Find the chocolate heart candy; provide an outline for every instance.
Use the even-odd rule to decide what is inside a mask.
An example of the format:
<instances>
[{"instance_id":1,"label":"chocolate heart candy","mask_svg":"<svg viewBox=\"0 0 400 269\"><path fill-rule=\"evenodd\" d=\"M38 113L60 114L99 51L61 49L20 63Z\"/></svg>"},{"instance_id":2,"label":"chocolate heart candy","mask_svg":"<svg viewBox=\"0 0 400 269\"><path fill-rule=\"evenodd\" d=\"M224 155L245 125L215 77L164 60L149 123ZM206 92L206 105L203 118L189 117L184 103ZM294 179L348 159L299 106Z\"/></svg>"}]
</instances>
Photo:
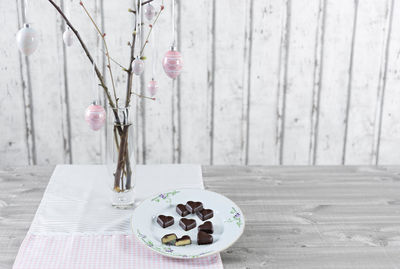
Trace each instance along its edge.
<instances>
[{"instance_id":1,"label":"chocolate heart candy","mask_svg":"<svg viewBox=\"0 0 400 269\"><path fill-rule=\"evenodd\" d=\"M172 233L173 234L168 234L162 237L161 240L162 244L170 245L174 245L176 243L177 239L177 238L176 234Z\"/></svg>"},{"instance_id":2,"label":"chocolate heart candy","mask_svg":"<svg viewBox=\"0 0 400 269\"><path fill-rule=\"evenodd\" d=\"M175 245L176 246L180 246L189 245L193 242L191 242L191 238L187 235L185 235L180 238L176 240Z\"/></svg>"},{"instance_id":3,"label":"chocolate heart candy","mask_svg":"<svg viewBox=\"0 0 400 269\"><path fill-rule=\"evenodd\" d=\"M213 242L213 238L212 235L209 234L205 232L201 231L198 232L197 241L198 245L212 244L211 243Z\"/></svg>"},{"instance_id":4,"label":"chocolate heart candy","mask_svg":"<svg viewBox=\"0 0 400 269\"><path fill-rule=\"evenodd\" d=\"M213 233L213 226L212 222L208 221L207 221L202 224L203 225L198 226L198 230L201 231L211 234Z\"/></svg>"},{"instance_id":5,"label":"chocolate heart candy","mask_svg":"<svg viewBox=\"0 0 400 269\"><path fill-rule=\"evenodd\" d=\"M196 228L196 221L193 219L181 218L180 223L179 221L180 228L181 226L183 230L187 231L193 229L195 226Z\"/></svg>"},{"instance_id":6,"label":"chocolate heart candy","mask_svg":"<svg viewBox=\"0 0 400 269\"><path fill-rule=\"evenodd\" d=\"M176 207L176 211L180 216L184 217L188 215L189 213L190 212L186 209L185 205L181 204L178 204Z\"/></svg>"},{"instance_id":7,"label":"chocolate heart candy","mask_svg":"<svg viewBox=\"0 0 400 269\"><path fill-rule=\"evenodd\" d=\"M170 226L174 224L174 218L171 216L159 215L157 219L157 223L163 228L165 228Z\"/></svg>"},{"instance_id":8,"label":"chocolate heart candy","mask_svg":"<svg viewBox=\"0 0 400 269\"><path fill-rule=\"evenodd\" d=\"M202 209L204 210L197 211L196 214L202 221L204 221L213 217L213 210L209 209Z\"/></svg>"},{"instance_id":9,"label":"chocolate heart candy","mask_svg":"<svg viewBox=\"0 0 400 269\"><path fill-rule=\"evenodd\" d=\"M185 206L188 211L193 214L194 213L197 211L202 210L203 208L203 204L200 202L198 202L188 201Z\"/></svg>"}]
</instances>

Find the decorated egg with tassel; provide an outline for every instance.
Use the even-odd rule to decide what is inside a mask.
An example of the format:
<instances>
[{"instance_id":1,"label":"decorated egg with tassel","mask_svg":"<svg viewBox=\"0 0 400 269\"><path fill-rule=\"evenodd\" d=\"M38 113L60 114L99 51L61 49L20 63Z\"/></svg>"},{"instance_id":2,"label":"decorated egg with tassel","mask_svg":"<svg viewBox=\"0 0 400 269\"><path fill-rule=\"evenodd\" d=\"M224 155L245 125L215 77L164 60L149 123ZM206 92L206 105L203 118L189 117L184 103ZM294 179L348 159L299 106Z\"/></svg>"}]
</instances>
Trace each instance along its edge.
<instances>
[{"instance_id":1,"label":"decorated egg with tassel","mask_svg":"<svg viewBox=\"0 0 400 269\"><path fill-rule=\"evenodd\" d=\"M153 7L150 3L146 5L145 4L144 11L144 15L148 21L150 21L154 18L155 14L155 10L154 5Z\"/></svg>"},{"instance_id":2,"label":"decorated egg with tassel","mask_svg":"<svg viewBox=\"0 0 400 269\"><path fill-rule=\"evenodd\" d=\"M96 104L96 102L94 102L86 109L85 114L85 119L91 129L95 131L99 130L104 124L104 123L106 119L106 114L105 109L101 106Z\"/></svg>"},{"instance_id":3,"label":"decorated egg with tassel","mask_svg":"<svg viewBox=\"0 0 400 269\"><path fill-rule=\"evenodd\" d=\"M141 75L144 69L144 63L141 59L137 58L133 61L132 65L132 69L134 74L137 75Z\"/></svg>"},{"instance_id":4,"label":"decorated egg with tassel","mask_svg":"<svg viewBox=\"0 0 400 269\"><path fill-rule=\"evenodd\" d=\"M162 63L164 71L170 78L174 79L179 76L182 70L183 66L182 58L181 53L177 51L173 46L170 51L168 51L165 55Z\"/></svg>"},{"instance_id":5,"label":"decorated egg with tassel","mask_svg":"<svg viewBox=\"0 0 400 269\"><path fill-rule=\"evenodd\" d=\"M157 81L154 80L154 77L148 84L148 90L150 94L152 97L156 94L158 89L158 85Z\"/></svg>"},{"instance_id":6,"label":"decorated egg with tassel","mask_svg":"<svg viewBox=\"0 0 400 269\"><path fill-rule=\"evenodd\" d=\"M28 56L34 53L36 50L38 46L39 41L38 39L38 35L37 31L32 28L29 24L25 24L24 27L19 30L16 36L17 45L22 54Z\"/></svg>"},{"instance_id":7,"label":"decorated egg with tassel","mask_svg":"<svg viewBox=\"0 0 400 269\"><path fill-rule=\"evenodd\" d=\"M74 34L70 28L68 26L67 30L64 31L63 36L63 40L65 45L68 46L68 47L72 45L73 43Z\"/></svg>"}]
</instances>

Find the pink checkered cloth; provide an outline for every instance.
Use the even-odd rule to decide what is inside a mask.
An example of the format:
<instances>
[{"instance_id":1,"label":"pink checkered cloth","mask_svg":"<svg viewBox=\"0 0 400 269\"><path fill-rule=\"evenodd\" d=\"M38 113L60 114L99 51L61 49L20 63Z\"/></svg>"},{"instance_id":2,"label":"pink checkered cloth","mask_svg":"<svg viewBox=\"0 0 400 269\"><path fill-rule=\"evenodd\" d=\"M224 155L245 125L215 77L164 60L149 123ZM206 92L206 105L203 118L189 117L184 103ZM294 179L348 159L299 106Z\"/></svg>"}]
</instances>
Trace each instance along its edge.
<instances>
[{"instance_id":1,"label":"pink checkered cloth","mask_svg":"<svg viewBox=\"0 0 400 269\"><path fill-rule=\"evenodd\" d=\"M58 165L55 170L50 180L30 228L21 246L14 264L14 269L50 269L109 268L124 269L143 268L200 269L205 268L222 269L223 265L219 254L203 258L182 260L165 257L149 249L136 239L132 233L130 225L133 210L120 210L112 208L107 198L110 194L110 190L101 187L101 183L106 181L106 167L97 165ZM149 196L160 193L166 189L181 188L203 188L203 184L200 166L196 165L137 165L136 200L140 201Z\"/></svg>"},{"instance_id":2,"label":"pink checkered cloth","mask_svg":"<svg viewBox=\"0 0 400 269\"><path fill-rule=\"evenodd\" d=\"M117 234L115 235L53 235L49 236L41 235L29 235L24 239L14 265L14 269L53 269L57 268L62 269L76 269L83 268L87 269L94 268L98 269L113 268L121 269L128 268L148 268L159 269L163 268L174 269L185 269L189 268L198 269L206 268L217 269L223 269L220 254L207 257L195 259L185 260L169 258L158 254L145 247L132 235L125 235Z\"/></svg>"}]
</instances>

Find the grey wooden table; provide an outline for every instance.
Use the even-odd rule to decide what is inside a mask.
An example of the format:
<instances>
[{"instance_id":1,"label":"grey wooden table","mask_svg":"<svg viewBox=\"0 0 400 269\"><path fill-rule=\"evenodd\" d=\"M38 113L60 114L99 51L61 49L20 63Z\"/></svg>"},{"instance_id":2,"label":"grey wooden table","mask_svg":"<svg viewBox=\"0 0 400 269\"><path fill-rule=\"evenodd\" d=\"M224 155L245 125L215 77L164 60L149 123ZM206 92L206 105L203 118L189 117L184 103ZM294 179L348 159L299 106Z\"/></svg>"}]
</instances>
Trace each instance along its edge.
<instances>
[{"instance_id":1,"label":"grey wooden table","mask_svg":"<svg viewBox=\"0 0 400 269\"><path fill-rule=\"evenodd\" d=\"M223 194L235 201L244 211L246 219L246 231L235 245L222 253L225 268L350 268L385 268L400 268L400 167L284 167L204 166L203 171L206 188ZM26 167L0 170L0 268L10 268L40 201L45 187L54 167Z\"/></svg>"}]
</instances>

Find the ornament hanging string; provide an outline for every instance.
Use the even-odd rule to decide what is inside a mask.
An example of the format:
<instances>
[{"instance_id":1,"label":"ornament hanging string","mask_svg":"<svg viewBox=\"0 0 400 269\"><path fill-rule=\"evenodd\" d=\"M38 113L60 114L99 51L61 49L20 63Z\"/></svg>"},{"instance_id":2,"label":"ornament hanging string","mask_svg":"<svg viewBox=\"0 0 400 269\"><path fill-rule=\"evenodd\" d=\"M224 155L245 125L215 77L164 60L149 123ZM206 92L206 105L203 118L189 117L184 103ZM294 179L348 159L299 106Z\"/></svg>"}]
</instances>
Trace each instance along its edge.
<instances>
[{"instance_id":1,"label":"ornament hanging string","mask_svg":"<svg viewBox=\"0 0 400 269\"><path fill-rule=\"evenodd\" d=\"M74 0L69 1L69 0L66 2L66 8L65 6L66 10L66 14L67 16L70 20L72 19L71 16L71 2ZM68 28L69 30L69 25Z\"/></svg>"},{"instance_id":2,"label":"ornament hanging string","mask_svg":"<svg viewBox=\"0 0 400 269\"><path fill-rule=\"evenodd\" d=\"M171 17L172 23L171 21L172 25L172 47L175 47L175 0L170 1L172 2L172 19Z\"/></svg>"},{"instance_id":3,"label":"ornament hanging string","mask_svg":"<svg viewBox=\"0 0 400 269\"><path fill-rule=\"evenodd\" d=\"M142 44L142 0L139 0L138 13L139 25L138 27L139 31L138 42L139 46L137 50L138 54L137 55L139 62L140 60L141 54L140 56L140 51ZM138 93L142 92L141 91L141 86L140 79L136 79L136 88Z\"/></svg>"},{"instance_id":4,"label":"ornament hanging string","mask_svg":"<svg viewBox=\"0 0 400 269\"><path fill-rule=\"evenodd\" d=\"M98 100L99 104L104 105L104 102L102 102L102 98L101 91L99 91L99 85L96 81L97 81L95 76L94 78L95 80L95 83L97 95ZM100 44L98 44L97 53L96 51L97 55L96 57L98 62L102 61L101 60L101 58L104 54L101 51ZM95 72L95 65L93 71ZM94 76L96 75L94 72ZM100 39L99 42L101 42Z\"/></svg>"},{"instance_id":5,"label":"ornament hanging string","mask_svg":"<svg viewBox=\"0 0 400 269\"><path fill-rule=\"evenodd\" d=\"M29 22L28 17L28 8L29 2L28 0L24 0L24 15L25 23L28 23Z\"/></svg>"},{"instance_id":6,"label":"ornament hanging string","mask_svg":"<svg viewBox=\"0 0 400 269\"><path fill-rule=\"evenodd\" d=\"M142 33L142 0L138 0L137 7L138 7L136 21L137 19L137 29L138 29L136 33L137 36L136 37L138 41L137 58L138 59L140 59L140 49L142 45L141 39Z\"/></svg>"},{"instance_id":7,"label":"ornament hanging string","mask_svg":"<svg viewBox=\"0 0 400 269\"><path fill-rule=\"evenodd\" d=\"M95 67L95 62L93 59L92 72L92 88L94 100L93 102L96 104L100 104L98 103L99 99L97 88L96 78Z\"/></svg>"},{"instance_id":8,"label":"ornament hanging string","mask_svg":"<svg viewBox=\"0 0 400 269\"><path fill-rule=\"evenodd\" d=\"M156 70L156 57L157 52L155 46L156 43L155 38L155 29L152 29L151 36L152 55L152 78L154 81Z\"/></svg>"}]
</instances>

